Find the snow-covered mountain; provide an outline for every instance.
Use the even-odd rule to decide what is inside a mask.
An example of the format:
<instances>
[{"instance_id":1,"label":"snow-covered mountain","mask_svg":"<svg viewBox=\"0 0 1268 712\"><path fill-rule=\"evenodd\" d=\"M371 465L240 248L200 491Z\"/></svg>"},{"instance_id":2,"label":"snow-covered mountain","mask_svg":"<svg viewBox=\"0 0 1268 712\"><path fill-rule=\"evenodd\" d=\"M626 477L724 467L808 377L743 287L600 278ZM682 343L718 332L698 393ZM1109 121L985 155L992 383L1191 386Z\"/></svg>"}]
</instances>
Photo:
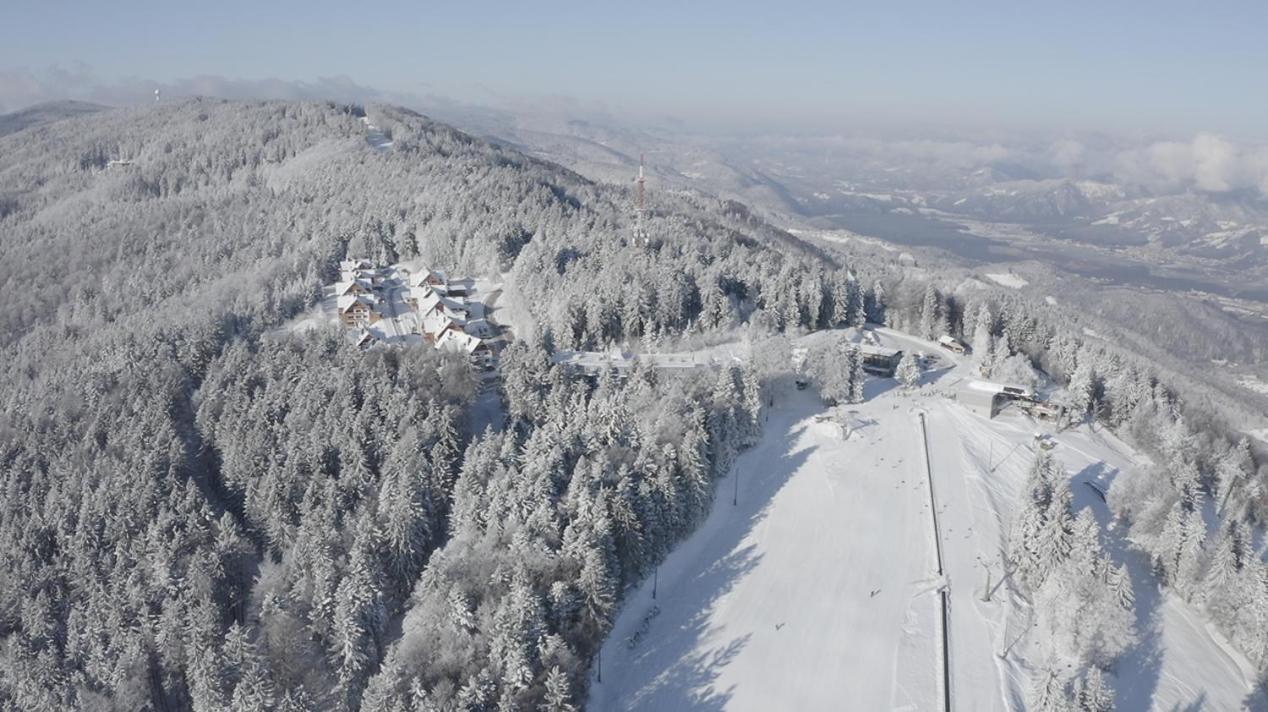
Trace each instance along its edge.
<instances>
[{"instance_id":1,"label":"snow-covered mountain","mask_svg":"<svg viewBox=\"0 0 1268 712\"><path fill-rule=\"evenodd\" d=\"M51 123L76 116L98 112L107 107L87 102L67 100L43 103L12 113L0 115L0 137L28 128Z\"/></svg>"}]
</instances>

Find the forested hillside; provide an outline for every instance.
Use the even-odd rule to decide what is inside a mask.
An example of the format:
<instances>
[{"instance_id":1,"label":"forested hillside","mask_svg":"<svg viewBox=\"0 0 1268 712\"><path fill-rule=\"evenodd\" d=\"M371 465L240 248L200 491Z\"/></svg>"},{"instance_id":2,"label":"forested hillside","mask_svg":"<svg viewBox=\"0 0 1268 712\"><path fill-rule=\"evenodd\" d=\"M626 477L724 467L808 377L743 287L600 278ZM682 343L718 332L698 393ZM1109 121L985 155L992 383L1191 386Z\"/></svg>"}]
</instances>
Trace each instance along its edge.
<instances>
[{"instance_id":1,"label":"forested hillside","mask_svg":"<svg viewBox=\"0 0 1268 712\"><path fill-rule=\"evenodd\" d=\"M348 251L386 260L421 255L436 265L486 273L510 270L531 249L534 299L525 306L545 322L603 283L605 310L622 308L621 284L657 284L635 322L573 324L575 339L589 342L645 330L681 330L708 303L720 319L739 319L757 307L764 285L799 263L788 237L732 209L677 201L656 204L657 243L651 248L628 245L629 195L595 187L567 171L488 145L418 116L386 108L378 119L394 138L394 150L379 153L366 144L359 108L319 104L194 102L108 112L27 129L0 139L0 292L9 304L0 323L0 348L10 368L3 390L0 556L7 575L0 579L0 702L23 709L106 708L353 708L396 637L417 578L435 547L467 539L487 524L449 512L479 512L488 490L474 483L519 460L533 433L570 438L566 469L548 468L553 481L557 527L585 519L565 538L575 559L529 581L543 599L558 585L557 642L549 657L528 651L508 695L542 696L544 659L559 665L552 687L575 689L619 589L682 528L638 534L639 548L612 559L631 531L596 532L594 518L632 517L628 510L603 512L609 491L662 499L662 507L702 508L709 475L741 441L725 425L745 411L740 401L669 395L686 385L657 384L653 419L610 442L546 429L583 402L606 408L627 397L621 385L566 391L528 365L510 372L544 381L525 392L508 385L509 429L473 443L467 408L473 389L465 364L430 352L356 350L335 332L280 338L269 329L311 305ZM482 578L463 583L472 616L492 615L501 595ZM467 683L467 667L425 666L439 700ZM500 690L505 670L489 666L491 628L464 662ZM575 577L586 560L602 601L586 601ZM699 426L694 436L653 423L686 414ZM414 621L443 577L434 572L420 585ZM559 548L561 532L541 531L533 546ZM588 484L569 487L576 466ZM603 468L623 462L626 476Z\"/></svg>"},{"instance_id":2,"label":"forested hillside","mask_svg":"<svg viewBox=\"0 0 1268 712\"><path fill-rule=\"evenodd\" d=\"M75 117L0 137L0 350L9 367L0 398L0 705L16 709L571 709L579 705L589 666L625 590L697 523L711 501L713 481L760 430L765 370L758 364L676 376L652 371L593 379L571 376L548 359L554 348L595 348L709 332L721 338L743 323L750 339L874 320L927 336L962 334L989 357L987 368L1006 378L1034 378L1034 364L1070 388L1077 414L1100 417L1160 455L1158 471L1141 473L1120 508L1170 584L1196 595L1217 560L1219 576L1244 582L1236 598L1211 598L1221 625L1232 627L1268 608L1263 563L1248 554L1247 532L1263 523L1266 496L1249 450L1222 437L1219 419L1186 421L1184 400L1150 364L1075 331L1068 313L988 289L965 294L931 276L876 260L848 263L806 247L732 202L653 193L645 241L634 238L633 194L477 140L402 109L370 108L393 145L382 151L367 144L360 106L193 101ZM387 263L414 256L440 268L506 276L541 335L508 347L500 369L503 427L474 433L471 404L475 389L465 362L429 350L356 349L338 331L283 336L275 327L311 306L347 255ZM1219 546L1195 539L1198 513L1214 500L1223 519ZM1253 634L1244 643L1262 665L1264 643Z\"/></svg>"}]
</instances>

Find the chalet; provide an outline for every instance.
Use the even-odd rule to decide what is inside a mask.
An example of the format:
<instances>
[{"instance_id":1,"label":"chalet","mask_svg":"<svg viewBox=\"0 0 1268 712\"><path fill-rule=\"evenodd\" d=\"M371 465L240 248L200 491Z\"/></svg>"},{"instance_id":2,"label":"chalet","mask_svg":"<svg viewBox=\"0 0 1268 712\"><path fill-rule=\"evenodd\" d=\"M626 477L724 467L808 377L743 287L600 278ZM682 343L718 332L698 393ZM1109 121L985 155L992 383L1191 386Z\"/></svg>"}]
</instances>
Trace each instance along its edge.
<instances>
[{"instance_id":1,"label":"chalet","mask_svg":"<svg viewBox=\"0 0 1268 712\"><path fill-rule=\"evenodd\" d=\"M487 362L491 357L491 350L487 342L482 339L451 329L444 332L436 342L436 348L455 351L462 353L472 360L478 362Z\"/></svg>"},{"instance_id":2,"label":"chalet","mask_svg":"<svg viewBox=\"0 0 1268 712\"><path fill-rule=\"evenodd\" d=\"M447 281L443 272L427 269L411 274L409 281L409 285L413 287L429 286L433 287L439 287L447 285Z\"/></svg>"},{"instance_id":3,"label":"chalet","mask_svg":"<svg viewBox=\"0 0 1268 712\"><path fill-rule=\"evenodd\" d=\"M355 278L350 280L337 283L335 286L335 292L336 296L342 298L348 296L370 295L373 290L373 283L367 279Z\"/></svg>"},{"instance_id":4,"label":"chalet","mask_svg":"<svg viewBox=\"0 0 1268 712\"><path fill-rule=\"evenodd\" d=\"M450 299L436 292L432 291L418 300L416 309L420 316L425 318L434 313L443 313L456 320L466 321L469 315L467 303L463 300Z\"/></svg>"},{"instance_id":5,"label":"chalet","mask_svg":"<svg viewBox=\"0 0 1268 712\"><path fill-rule=\"evenodd\" d=\"M963 355L967 353L969 349L964 343L948 335L944 335L939 338L938 342L939 346L955 354Z\"/></svg>"},{"instance_id":6,"label":"chalet","mask_svg":"<svg viewBox=\"0 0 1268 712\"><path fill-rule=\"evenodd\" d=\"M445 292L447 296L454 297L466 297L472 292L472 286L468 280L455 280L448 282L445 286Z\"/></svg>"},{"instance_id":7,"label":"chalet","mask_svg":"<svg viewBox=\"0 0 1268 712\"><path fill-rule=\"evenodd\" d=\"M893 377L904 352L900 350L869 344L860 344L859 348L863 359L863 370L871 374L886 377Z\"/></svg>"},{"instance_id":8,"label":"chalet","mask_svg":"<svg viewBox=\"0 0 1268 712\"><path fill-rule=\"evenodd\" d=\"M418 300L416 309L421 317L425 318L432 313L442 311L445 305L440 295L433 291L429 290Z\"/></svg>"},{"instance_id":9,"label":"chalet","mask_svg":"<svg viewBox=\"0 0 1268 712\"><path fill-rule=\"evenodd\" d=\"M338 300L338 314L340 319L345 326L363 326L375 323L382 318L376 309L378 301L372 296L363 294L340 296Z\"/></svg>"},{"instance_id":10,"label":"chalet","mask_svg":"<svg viewBox=\"0 0 1268 712\"><path fill-rule=\"evenodd\" d=\"M368 349L374 345L379 341L377 337L367 329L362 327L355 342L357 346L363 350Z\"/></svg>"},{"instance_id":11,"label":"chalet","mask_svg":"<svg viewBox=\"0 0 1268 712\"><path fill-rule=\"evenodd\" d=\"M430 313L423 318L420 327L421 334L430 342L437 343L444 334L451 331L457 333L465 333L465 321L441 310Z\"/></svg>"}]
</instances>

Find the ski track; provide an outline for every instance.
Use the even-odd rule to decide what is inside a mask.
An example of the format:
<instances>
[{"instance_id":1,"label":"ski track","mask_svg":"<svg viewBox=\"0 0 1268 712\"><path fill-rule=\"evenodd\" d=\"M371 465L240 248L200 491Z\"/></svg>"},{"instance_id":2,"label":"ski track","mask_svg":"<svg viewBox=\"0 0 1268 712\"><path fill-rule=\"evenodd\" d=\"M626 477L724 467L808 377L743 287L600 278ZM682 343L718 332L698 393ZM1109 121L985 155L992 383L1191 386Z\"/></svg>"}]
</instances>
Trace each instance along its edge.
<instances>
[{"instance_id":1,"label":"ski track","mask_svg":"<svg viewBox=\"0 0 1268 712\"><path fill-rule=\"evenodd\" d=\"M927 375L919 394L907 397L888 380L871 379L858 417L876 421L844 441L833 424L814 419L827 411L813 392L781 387L760 442L740 456L731 472L718 482L712 511L695 533L673 550L660 567L655 601L650 578L631 590L601 652L602 680L590 679L590 710L936 710L942 707L938 588L949 589L951 685L955 710L1022 710L1039 644L1028 631L1034 621L1027 601L1002 577L1002 555L1013 511L1033 455L1033 433L1051 429L1009 412L989 422L944 397L968 372L967 366L927 343L887 329L876 330L889 345L940 353L953 367ZM1188 604L1153 587L1146 558L1131 548L1111 522L1106 505L1082 481L1108 486L1118 472L1145 460L1109 433L1083 426L1056 435L1056 455L1071 477L1075 510L1091 506L1101 524L1106 551L1128 566L1136 589L1141 642L1118 663L1116 708L1123 710L1240 709L1250 689L1252 667ZM937 580L917 409L926 412L929 455L943 537L944 580ZM989 569L992 601L982 601ZM731 505L737 475L740 504Z\"/></svg>"}]
</instances>

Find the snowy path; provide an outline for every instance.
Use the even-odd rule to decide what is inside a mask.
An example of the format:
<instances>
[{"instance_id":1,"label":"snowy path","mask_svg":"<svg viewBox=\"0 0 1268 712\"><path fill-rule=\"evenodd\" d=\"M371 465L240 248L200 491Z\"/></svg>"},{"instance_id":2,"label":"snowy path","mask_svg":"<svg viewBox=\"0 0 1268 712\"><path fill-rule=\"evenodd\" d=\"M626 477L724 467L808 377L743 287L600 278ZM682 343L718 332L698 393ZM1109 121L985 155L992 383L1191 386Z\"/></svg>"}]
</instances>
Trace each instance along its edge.
<instances>
[{"instance_id":1,"label":"snowy path","mask_svg":"<svg viewBox=\"0 0 1268 712\"><path fill-rule=\"evenodd\" d=\"M763 441L741 456L733 473L718 483L718 498L709 519L660 567L658 600L652 601L650 580L631 593L602 652L603 682L592 682L589 710L676 709L932 709L937 707L936 596L926 494L914 416L891 398L881 398L859 407L860 416L877 420L844 442L834 425L814 421L823 408L815 394L788 389L771 415ZM730 504L736 472L740 478L739 507ZM647 619L647 632L630 642Z\"/></svg>"},{"instance_id":2,"label":"snowy path","mask_svg":"<svg viewBox=\"0 0 1268 712\"><path fill-rule=\"evenodd\" d=\"M1002 588L991 604L981 601L988 566L992 571L993 584L1002 576L998 509L986 498L976 482L982 476L976 462L966 461L961 449L961 439L966 434L950 412L955 407L941 398L928 401L926 420L933 477L938 492L949 599L952 684L957 709L985 711L1009 709L1001 692L997 653L1008 645L1004 622L1007 611ZM1010 461L1029 464L1029 455L1014 453ZM997 458L1003 458L1006 450L1001 446ZM1011 506L1011 500L998 503Z\"/></svg>"}]
</instances>

